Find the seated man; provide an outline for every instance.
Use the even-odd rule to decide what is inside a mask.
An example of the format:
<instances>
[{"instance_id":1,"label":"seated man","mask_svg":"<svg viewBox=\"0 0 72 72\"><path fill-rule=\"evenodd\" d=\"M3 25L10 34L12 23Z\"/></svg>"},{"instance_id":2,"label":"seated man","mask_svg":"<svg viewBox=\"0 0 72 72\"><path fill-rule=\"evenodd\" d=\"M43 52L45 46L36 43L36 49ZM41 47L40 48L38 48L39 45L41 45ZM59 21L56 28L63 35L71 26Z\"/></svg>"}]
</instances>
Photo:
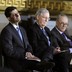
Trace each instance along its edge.
<instances>
[{"instance_id":1,"label":"seated man","mask_svg":"<svg viewBox=\"0 0 72 72\"><path fill-rule=\"evenodd\" d=\"M28 41L25 30L20 26L19 25L19 24L21 20L20 14L19 13L16 7L10 6L12 7L7 7L5 10L5 15L9 21L9 24L6 26L4 28L1 33L0 43L2 48L2 53L4 57L4 63L5 67L12 69L14 72L28 72L26 71L27 69L34 70L32 69L37 70L46 69L46 68L48 69L53 67L54 65L54 63L50 62L49 63L43 62L37 57L33 55L32 49Z\"/></svg>"},{"instance_id":2,"label":"seated man","mask_svg":"<svg viewBox=\"0 0 72 72\"><path fill-rule=\"evenodd\" d=\"M56 66L56 68L55 68L57 72L69 72L69 68L70 58L70 54L71 52L72 54L72 38L67 34L66 30L68 26L68 17L66 15L62 14L58 15L58 16L56 20L56 26L52 29L51 33L52 31L52 33L55 37L57 41L58 46L60 47L61 53L54 55L54 59ZM68 52L70 51L70 53Z\"/></svg>"},{"instance_id":3,"label":"seated man","mask_svg":"<svg viewBox=\"0 0 72 72\"><path fill-rule=\"evenodd\" d=\"M28 38L29 36L29 41L33 49L34 54L38 57L43 61L47 62L52 61L54 52L55 52L54 49L55 48L51 45L55 44L54 45L56 48L56 45L54 41L54 37L52 36L50 31L49 28L46 27L47 24L50 18L50 15L48 10L44 8L39 9L36 13L35 18L36 16L36 21L35 22L32 26L30 30L29 29L30 32ZM57 49L57 53L59 50L57 46L58 51ZM52 70L48 71L51 72L51 71ZM44 72L44 71L43 70L43 72ZM45 72L46 72L46 71L45 70Z\"/></svg>"}]
</instances>

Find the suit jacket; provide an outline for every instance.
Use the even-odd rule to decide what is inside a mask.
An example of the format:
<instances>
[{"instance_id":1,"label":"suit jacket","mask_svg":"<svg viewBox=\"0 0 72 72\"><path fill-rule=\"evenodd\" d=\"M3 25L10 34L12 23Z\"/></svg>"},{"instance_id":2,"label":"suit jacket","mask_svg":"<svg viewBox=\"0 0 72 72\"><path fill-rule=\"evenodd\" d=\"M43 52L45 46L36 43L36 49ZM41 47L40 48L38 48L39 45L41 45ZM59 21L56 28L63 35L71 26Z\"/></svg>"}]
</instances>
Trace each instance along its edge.
<instances>
[{"instance_id":1,"label":"suit jacket","mask_svg":"<svg viewBox=\"0 0 72 72\"><path fill-rule=\"evenodd\" d=\"M21 67L20 63L18 62L22 59L25 59L25 53L28 52L32 52L32 49L28 42L25 30L21 27L20 28L22 35L23 39L23 43L21 40L19 36L19 35L16 30L13 26L13 25L9 23L2 31L1 34L1 45L4 58L5 67L6 66L11 67L11 68L19 70Z\"/></svg>"},{"instance_id":2,"label":"suit jacket","mask_svg":"<svg viewBox=\"0 0 72 72\"><path fill-rule=\"evenodd\" d=\"M58 44L61 48L61 50L66 50L67 48L67 51L69 47L72 47L69 43L58 31L55 27L54 27L51 32L52 32L52 33L55 37L58 43L57 46ZM68 38L72 41L72 39L68 34L66 31L64 33L67 37Z\"/></svg>"},{"instance_id":3,"label":"suit jacket","mask_svg":"<svg viewBox=\"0 0 72 72\"><path fill-rule=\"evenodd\" d=\"M49 47L48 42L48 41L46 37L43 33L38 24L36 23L35 23L30 30L29 41L33 49L34 54L38 57L43 60L47 60L45 61L51 60L53 56L52 57L53 53L53 50L54 46L53 48L52 44L54 40L54 39L51 34L49 29L46 27L45 26L45 30L48 36L51 43Z\"/></svg>"},{"instance_id":4,"label":"suit jacket","mask_svg":"<svg viewBox=\"0 0 72 72\"><path fill-rule=\"evenodd\" d=\"M65 52L54 55L54 60L56 64L55 63L57 71L58 72L68 72L68 67L70 62L71 56L70 58L69 48L72 47L72 45L71 47L68 41L66 41L66 40L59 32L56 28L57 27L54 27L51 32L52 32L52 33L55 37L56 41L57 39L57 44L61 49L62 50L68 50ZM64 32L67 37L71 40L72 40L70 36L65 32Z\"/></svg>"}]
</instances>

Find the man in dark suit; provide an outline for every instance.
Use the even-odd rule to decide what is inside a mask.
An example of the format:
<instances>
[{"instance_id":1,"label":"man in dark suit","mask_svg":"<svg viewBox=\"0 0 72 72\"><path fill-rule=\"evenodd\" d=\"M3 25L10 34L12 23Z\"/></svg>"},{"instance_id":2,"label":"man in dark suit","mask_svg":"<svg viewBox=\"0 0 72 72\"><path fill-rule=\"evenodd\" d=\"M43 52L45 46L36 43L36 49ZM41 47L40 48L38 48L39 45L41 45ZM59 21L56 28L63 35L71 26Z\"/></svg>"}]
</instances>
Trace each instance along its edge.
<instances>
[{"instance_id":1,"label":"man in dark suit","mask_svg":"<svg viewBox=\"0 0 72 72\"><path fill-rule=\"evenodd\" d=\"M59 48L55 45L54 41L54 37L52 36L50 31L46 26L50 18L49 11L47 9L43 8L39 9L36 13L36 20L35 24L31 27L30 31L29 40L30 43L33 48L33 50L34 54L38 57L43 61L47 62L52 61L53 57L53 53L56 51L57 52L59 52ZM53 43L55 47L57 47L55 51L54 48L52 45ZM48 71L50 72L52 70ZM43 70L43 72L44 72L44 71Z\"/></svg>"},{"instance_id":2,"label":"man in dark suit","mask_svg":"<svg viewBox=\"0 0 72 72\"><path fill-rule=\"evenodd\" d=\"M72 39L68 34L66 30L68 26L68 17L66 15L62 14L60 14L57 18L56 22L56 26L52 29L52 33L55 37L57 41L57 45L59 46L61 51L63 52L60 53L55 55L54 58L56 65L56 71L59 72L69 72L69 68L70 58L70 54L71 52L72 54ZM70 51L70 53L68 52Z\"/></svg>"},{"instance_id":3,"label":"man in dark suit","mask_svg":"<svg viewBox=\"0 0 72 72\"><path fill-rule=\"evenodd\" d=\"M21 20L20 15L16 7L10 6L12 7L7 7L5 11L5 15L9 21L9 24L2 30L1 35L1 40L0 44L1 42L2 53L4 57L4 65L8 68L10 68L14 70L14 72L28 72L25 70L29 69L34 70L32 69L37 70L38 69L39 70L44 69L48 68L47 69L52 67L55 65L53 63L49 63L41 62L41 60L37 57L33 55L31 46L30 45L27 38L25 30L21 27L20 28L19 23Z\"/></svg>"}]
</instances>

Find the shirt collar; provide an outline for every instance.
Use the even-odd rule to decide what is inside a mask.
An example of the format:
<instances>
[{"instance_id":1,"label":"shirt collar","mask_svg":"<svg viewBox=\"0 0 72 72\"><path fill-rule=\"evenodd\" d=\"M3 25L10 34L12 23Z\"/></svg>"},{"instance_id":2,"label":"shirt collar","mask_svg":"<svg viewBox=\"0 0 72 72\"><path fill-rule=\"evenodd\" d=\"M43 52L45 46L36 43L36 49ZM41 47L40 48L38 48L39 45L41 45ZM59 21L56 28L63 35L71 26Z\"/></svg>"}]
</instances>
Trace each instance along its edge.
<instances>
[{"instance_id":1,"label":"shirt collar","mask_svg":"<svg viewBox=\"0 0 72 72\"><path fill-rule=\"evenodd\" d=\"M15 29L18 27L20 26L17 24L11 23Z\"/></svg>"},{"instance_id":2,"label":"shirt collar","mask_svg":"<svg viewBox=\"0 0 72 72\"><path fill-rule=\"evenodd\" d=\"M61 34L64 32L61 32L56 26L57 31Z\"/></svg>"},{"instance_id":3,"label":"shirt collar","mask_svg":"<svg viewBox=\"0 0 72 72\"><path fill-rule=\"evenodd\" d=\"M39 23L36 21L37 25L39 26L41 30L45 28L44 26L44 28L40 27Z\"/></svg>"}]
</instances>

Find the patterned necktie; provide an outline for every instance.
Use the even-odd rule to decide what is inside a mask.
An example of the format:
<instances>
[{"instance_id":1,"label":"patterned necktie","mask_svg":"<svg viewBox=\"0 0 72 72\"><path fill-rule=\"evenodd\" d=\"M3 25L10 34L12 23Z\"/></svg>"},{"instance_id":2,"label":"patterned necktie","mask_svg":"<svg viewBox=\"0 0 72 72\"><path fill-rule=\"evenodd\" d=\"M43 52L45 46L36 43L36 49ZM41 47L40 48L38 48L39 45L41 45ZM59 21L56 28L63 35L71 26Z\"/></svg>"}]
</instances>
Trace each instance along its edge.
<instances>
[{"instance_id":1,"label":"patterned necktie","mask_svg":"<svg viewBox=\"0 0 72 72\"><path fill-rule=\"evenodd\" d=\"M48 41L48 45L50 46L50 43L49 38L44 28L42 30L43 33L46 37Z\"/></svg>"},{"instance_id":2,"label":"patterned necktie","mask_svg":"<svg viewBox=\"0 0 72 72\"><path fill-rule=\"evenodd\" d=\"M66 40L65 35L66 34L62 33L63 38Z\"/></svg>"},{"instance_id":3,"label":"patterned necktie","mask_svg":"<svg viewBox=\"0 0 72 72\"><path fill-rule=\"evenodd\" d=\"M16 28L16 29L19 35L21 40L23 41L22 35L19 27Z\"/></svg>"},{"instance_id":4,"label":"patterned necktie","mask_svg":"<svg viewBox=\"0 0 72 72\"><path fill-rule=\"evenodd\" d=\"M69 42L70 46L72 46L72 42L63 32L62 34L63 38L67 41Z\"/></svg>"}]
</instances>

